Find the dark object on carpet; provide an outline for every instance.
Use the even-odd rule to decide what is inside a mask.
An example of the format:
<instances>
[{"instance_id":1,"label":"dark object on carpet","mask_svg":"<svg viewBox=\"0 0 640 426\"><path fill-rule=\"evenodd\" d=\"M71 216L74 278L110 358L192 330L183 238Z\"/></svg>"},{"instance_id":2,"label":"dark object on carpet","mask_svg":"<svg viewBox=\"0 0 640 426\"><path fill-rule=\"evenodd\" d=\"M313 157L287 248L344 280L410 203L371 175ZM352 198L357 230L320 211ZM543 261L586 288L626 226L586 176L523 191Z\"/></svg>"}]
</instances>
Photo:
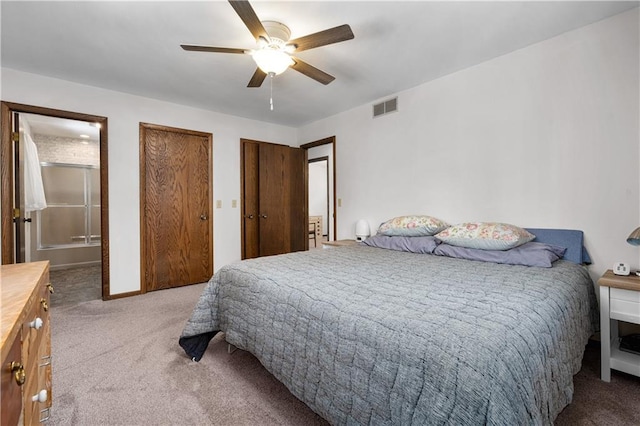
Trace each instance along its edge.
<instances>
[{"instance_id":1,"label":"dark object on carpet","mask_svg":"<svg viewBox=\"0 0 640 426\"><path fill-rule=\"evenodd\" d=\"M179 345L184 349L188 356L190 356L192 360L198 362L202 357L202 355L206 350L210 342L215 336L220 331L214 331L206 333L197 336L187 337L181 337L179 340Z\"/></svg>"}]
</instances>

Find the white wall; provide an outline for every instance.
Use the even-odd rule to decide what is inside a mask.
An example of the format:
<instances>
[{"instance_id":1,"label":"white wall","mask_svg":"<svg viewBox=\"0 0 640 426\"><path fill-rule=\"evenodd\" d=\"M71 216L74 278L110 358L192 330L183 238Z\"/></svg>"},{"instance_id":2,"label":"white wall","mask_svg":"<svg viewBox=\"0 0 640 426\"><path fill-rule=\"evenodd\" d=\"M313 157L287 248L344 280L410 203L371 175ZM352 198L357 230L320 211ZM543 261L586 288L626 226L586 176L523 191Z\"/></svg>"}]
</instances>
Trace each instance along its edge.
<instances>
[{"instance_id":1,"label":"white wall","mask_svg":"<svg viewBox=\"0 0 640 426\"><path fill-rule=\"evenodd\" d=\"M342 207L338 209L338 238L353 238L355 222L362 217L368 219L373 230L384 220L402 214L430 214L453 223L465 221L505 221L519 226L579 229L585 231L586 245L594 262L590 271L594 278L618 261L628 261L636 268L640 267L640 250L627 244L625 239L640 223L639 58L638 8L630 11L455 73L399 94L399 112L372 119L372 105L366 105L300 128L298 132L299 143L336 135L337 197L342 199Z\"/></svg>"},{"instance_id":2,"label":"white wall","mask_svg":"<svg viewBox=\"0 0 640 426\"><path fill-rule=\"evenodd\" d=\"M240 208L231 209L231 201L240 199L240 163L239 138L246 138L295 145L297 129L250 120L131 95L3 68L1 74L1 100L108 117L110 281L111 295L140 290L139 136L139 123L144 122L213 133L214 183L214 200L222 200L222 209L214 209L214 266L216 270L228 263L240 259Z\"/></svg>"}]
</instances>

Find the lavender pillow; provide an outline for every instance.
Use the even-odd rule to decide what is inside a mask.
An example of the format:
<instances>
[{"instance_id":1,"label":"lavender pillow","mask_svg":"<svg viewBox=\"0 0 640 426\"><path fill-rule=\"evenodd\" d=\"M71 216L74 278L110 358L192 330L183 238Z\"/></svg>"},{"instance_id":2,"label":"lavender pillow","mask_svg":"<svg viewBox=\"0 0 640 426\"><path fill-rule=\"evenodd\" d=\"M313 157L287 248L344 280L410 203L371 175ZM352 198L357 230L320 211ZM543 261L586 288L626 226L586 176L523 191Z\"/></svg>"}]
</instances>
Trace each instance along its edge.
<instances>
[{"instance_id":1,"label":"lavender pillow","mask_svg":"<svg viewBox=\"0 0 640 426\"><path fill-rule=\"evenodd\" d=\"M450 245L445 243L438 245L434 250L433 254L443 256L488 262L517 265L545 267L552 267L552 263L559 259L564 255L566 248L535 242L529 242L514 248L506 250L489 250L468 248Z\"/></svg>"},{"instance_id":2,"label":"lavender pillow","mask_svg":"<svg viewBox=\"0 0 640 426\"><path fill-rule=\"evenodd\" d=\"M363 244L374 247L393 250L426 254L432 254L439 242L432 236L409 237L403 236L389 236L377 234L363 241Z\"/></svg>"}]
</instances>

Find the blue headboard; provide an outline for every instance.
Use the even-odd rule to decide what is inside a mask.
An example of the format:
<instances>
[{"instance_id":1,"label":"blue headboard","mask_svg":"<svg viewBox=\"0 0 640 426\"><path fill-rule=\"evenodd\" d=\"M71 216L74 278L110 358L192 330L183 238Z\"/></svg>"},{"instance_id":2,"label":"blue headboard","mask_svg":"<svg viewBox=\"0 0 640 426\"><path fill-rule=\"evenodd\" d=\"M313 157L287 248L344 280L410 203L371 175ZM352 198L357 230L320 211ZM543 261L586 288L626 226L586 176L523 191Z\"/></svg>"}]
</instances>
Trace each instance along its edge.
<instances>
[{"instance_id":1,"label":"blue headboard","mask_svg":"<svg viewBox=\"0 0 640 426\"><path fill-rule=\"evenodd\" d=\"M547 229L525 228L536 237L534 241L567 248L563 259L579 264L592 264L591 259L584 245L584 237L583 232L578 230L558 229Z\"/></svg>"}]
</instances>

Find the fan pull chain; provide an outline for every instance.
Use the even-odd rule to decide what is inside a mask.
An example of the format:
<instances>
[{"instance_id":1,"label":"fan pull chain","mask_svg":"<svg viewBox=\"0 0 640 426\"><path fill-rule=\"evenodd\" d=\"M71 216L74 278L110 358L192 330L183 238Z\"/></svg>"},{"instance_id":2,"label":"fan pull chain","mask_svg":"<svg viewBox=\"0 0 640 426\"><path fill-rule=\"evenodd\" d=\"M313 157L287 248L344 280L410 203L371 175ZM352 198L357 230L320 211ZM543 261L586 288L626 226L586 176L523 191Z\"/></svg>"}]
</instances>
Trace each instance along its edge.
<instances>
[{"instance_id":1,"label":"fan pull chain","mask_svg":"<svg viewBox=\"0 0 640 426\"><path fill-rule=\"evenodd\" d=\"M273 79L274 73L269 73L270 77L270 110L273 111Z\"/></svg>"}]
</instances>

